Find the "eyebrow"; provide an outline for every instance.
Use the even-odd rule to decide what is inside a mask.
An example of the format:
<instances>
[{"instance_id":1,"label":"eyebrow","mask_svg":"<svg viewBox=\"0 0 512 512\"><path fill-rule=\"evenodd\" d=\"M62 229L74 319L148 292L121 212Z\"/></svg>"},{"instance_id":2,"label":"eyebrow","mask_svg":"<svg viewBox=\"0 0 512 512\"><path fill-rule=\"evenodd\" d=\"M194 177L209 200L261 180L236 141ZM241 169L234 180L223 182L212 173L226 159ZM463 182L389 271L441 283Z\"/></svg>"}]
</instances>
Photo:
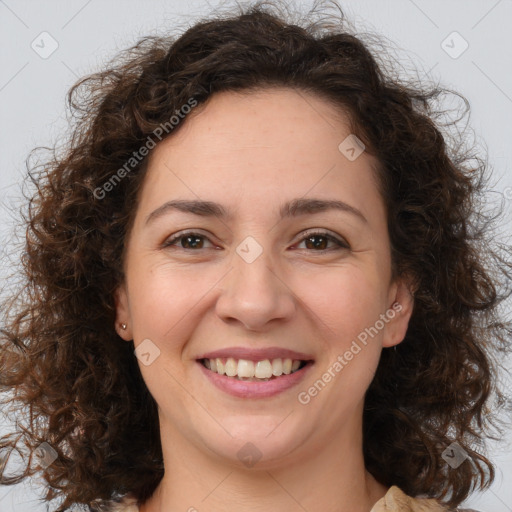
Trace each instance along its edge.
<instances>
[{"instance_id":1,"label":"eyebrow","mask_svg":"<svg viewBox=\"0 0 512 512\"><path fill-rule=\"evenodd\" d=\"M368 220L358 209L340 200L329 200L309 198L299 198L289 201L280 207L280 219L294 217L309 214L315 214L331 210L336 210L351 214L368 225ZM172 200L165 203L149 214L146 219L145 224L147 224L162 216L174 211L178 211L203 217L216 217L228 220L232 218L232 214L220 204L211 201L193 200Z\"/></svg>"}]
</instances>

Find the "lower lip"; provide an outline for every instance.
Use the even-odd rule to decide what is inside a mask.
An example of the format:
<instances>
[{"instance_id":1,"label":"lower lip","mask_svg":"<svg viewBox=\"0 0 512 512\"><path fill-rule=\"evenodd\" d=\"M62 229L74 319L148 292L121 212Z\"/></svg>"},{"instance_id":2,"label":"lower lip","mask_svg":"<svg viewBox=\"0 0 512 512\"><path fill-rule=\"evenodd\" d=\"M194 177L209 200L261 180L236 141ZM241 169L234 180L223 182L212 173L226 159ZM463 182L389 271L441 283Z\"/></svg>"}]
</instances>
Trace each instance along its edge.
<instances>
[{"instance_id":1,"label":"lower lip","mask_svg":"<svg viewBox=\"0 0 512 512\"><path fill-rule=\"evenodd\" d=\"M293 373L281 376L272 380L259 382L257 381L244 381L240 380L213 372L205 367L201 362L196 361L205 376L219 389L233 396L241 398L265 398L277 395L293 387L302 381L314 363L310 362L306 364L303 368Z\"/></svg>"}]
</instances>

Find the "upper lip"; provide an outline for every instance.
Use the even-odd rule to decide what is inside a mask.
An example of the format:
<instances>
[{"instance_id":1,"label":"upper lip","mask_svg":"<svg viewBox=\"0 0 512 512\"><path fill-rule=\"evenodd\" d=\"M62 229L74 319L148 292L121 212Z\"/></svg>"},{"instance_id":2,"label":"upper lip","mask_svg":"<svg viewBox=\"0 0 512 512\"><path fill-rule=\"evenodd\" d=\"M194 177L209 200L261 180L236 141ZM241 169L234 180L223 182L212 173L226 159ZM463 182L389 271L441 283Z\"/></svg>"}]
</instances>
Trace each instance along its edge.
<instances>
[{"instance_id":1,"label":"upper lip","mask_svg":"<svg viewBox=\"0 0 512 512\"><path fill-rule=\"evenodd\" d=\"M268 360L280 358L284 359L289 358L293 360L302 360L304 361L313 360L313 356L303 353L278 347L270 347L262 349L258 349L241 347L230 347L206 353L198 357L197 359L206 359L227 358L231 357L235 359L241 359L257 361Z\"/></svg>"}]
</instances>

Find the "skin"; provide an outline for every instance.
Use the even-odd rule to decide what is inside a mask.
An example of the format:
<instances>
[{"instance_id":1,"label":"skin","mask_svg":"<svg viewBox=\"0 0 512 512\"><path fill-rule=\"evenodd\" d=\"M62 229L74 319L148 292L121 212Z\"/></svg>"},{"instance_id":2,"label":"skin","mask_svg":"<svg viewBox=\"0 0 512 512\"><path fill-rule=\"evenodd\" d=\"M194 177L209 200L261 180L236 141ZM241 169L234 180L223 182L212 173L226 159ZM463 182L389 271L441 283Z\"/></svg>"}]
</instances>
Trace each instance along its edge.
<instances>
[{"instance_id":1,"label":"skin","mask_svg":"<svg viewBox=\"0 0 512 512\"><path fill-rule=\"evenodd\" d=\"M381 351L403 341L414 304L408 281L392 281L386 210L375 181L376 160L365 152L350 162L337 147L350 133L345 117L324 100L313 95L282 87L243 94L223 91L192 111L179 131L160 143L151 153L132 230L126 242L125 281L116 294L118 334L136 346L148 338L161 352L148 367L138 361L141 373L158 406L164 462L167 472L154 494L143 506L141 512L161 512L171 510L221 512L295 511L366 512L388 491L365 470L362 449L362 416L364 396L377 367ZM206 351L235 346L264 348L276 345L314 355L315 365L301 384L276 396L263 399L244 399L227 395L209 383L195 361ZM306 406L298 402L297 394L313 385L364 330L374 324L397 301L402 308ZM339 199L362 211L367 223L346 212L333 210L280 220L279 207L288 200L302 198ZM233 212L230 220L173 211L144 224L148 215L170 199L211 200ZM349 243L349 250L316 237L318 247L307 242L306 229L321 228ZM262 246L262 254L249 264L235 250L250 235ZM236 454L249 441L263 454L257 464L248 468ZM181 230L191 230L205 236L190 250L186 237L165 248L163 243Z\"/></svg>"}]
</instances>

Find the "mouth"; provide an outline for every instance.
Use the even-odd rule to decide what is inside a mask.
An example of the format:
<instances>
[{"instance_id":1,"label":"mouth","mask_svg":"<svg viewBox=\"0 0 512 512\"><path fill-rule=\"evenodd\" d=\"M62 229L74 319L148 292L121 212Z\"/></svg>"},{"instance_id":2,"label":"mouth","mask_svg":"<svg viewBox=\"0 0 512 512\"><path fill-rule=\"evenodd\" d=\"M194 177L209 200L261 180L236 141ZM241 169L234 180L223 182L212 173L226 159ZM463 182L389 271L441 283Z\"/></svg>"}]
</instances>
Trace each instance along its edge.
<instances>
[{"instance_id":1,"label":"mouth","mask_svg":"<svg viewBox=\"0 0 512 512\"><path fill-rule=\"evenodd\" d=\"M271 358L254 360L248 359L236 359L232 357L202 358L196 360L197 367L210 383L221 391L239 399L268 399L282 394L296 387L305 379L315 363L312 359Z\"/></svg>"},{"instance_id":2,"label":"mouth","mask_svg":"<svg viewBox=\"0 0 512 512\"><path fill-rule=\"evenodd\" d=\"M314 364L314 360L302 360L287 358L281 358L267 359L256 361L245 359L237 359L230 357L226 358L203 358L197 360L202 366L211 372L234 380L250 382L265 382L278 379L299 372L307 366Z\"/></svg>"}]
</instances>

